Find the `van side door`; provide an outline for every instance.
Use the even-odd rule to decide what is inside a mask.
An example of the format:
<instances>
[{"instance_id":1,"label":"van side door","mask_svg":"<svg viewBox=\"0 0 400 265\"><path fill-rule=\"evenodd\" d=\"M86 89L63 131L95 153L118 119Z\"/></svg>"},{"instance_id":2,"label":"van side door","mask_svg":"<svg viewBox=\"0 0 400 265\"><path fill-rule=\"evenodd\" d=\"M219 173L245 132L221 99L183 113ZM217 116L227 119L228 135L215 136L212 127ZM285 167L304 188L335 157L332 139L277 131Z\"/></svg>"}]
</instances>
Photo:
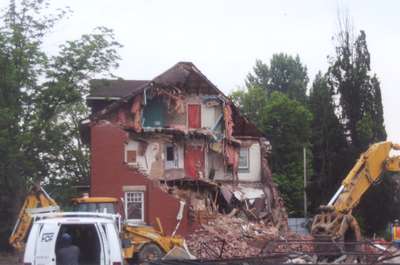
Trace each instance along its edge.
<instances>
[{"instance_id":1,"label":"van side door","mask_svg":"<svg viewBox=\"0 0 400 265\"><path fill-rule=\"evenodd\" d=\"M35 253L34 254L35 265L55 265L56 263L55 247L58 234L60 227L57 223L47 223L43 225L41 231L40 229L39 237L37 237Z\"/></svg>"},{"instance_id":2,"label":"van side door","mask_svg":"<svg viewBox=\"0 0 400 265\"><path fill-rule=\"evenodd\" d=\"M108 242L110 249L110 257L111 263L118 263L122 264L123 262L123 251L121 243L119 236L118 229L116 225L112 223L108 223L107 225L103 225L104 229L105 229L108 240Z\"/></svg>"},{"instance_id":3,"label":"van side door","mask_svg":"<svg viewBox=\"0 0 400 265\"><path fill-rule=\"evenodd\" d=\"M103 227L106 225L99 223L97 223L96 226L97 232L99 237L101 249L100 258L100 264L103 265L111 265L110 260L110 249L108 237L107 237L105 228Z\"/></svg>"}]
</instances>

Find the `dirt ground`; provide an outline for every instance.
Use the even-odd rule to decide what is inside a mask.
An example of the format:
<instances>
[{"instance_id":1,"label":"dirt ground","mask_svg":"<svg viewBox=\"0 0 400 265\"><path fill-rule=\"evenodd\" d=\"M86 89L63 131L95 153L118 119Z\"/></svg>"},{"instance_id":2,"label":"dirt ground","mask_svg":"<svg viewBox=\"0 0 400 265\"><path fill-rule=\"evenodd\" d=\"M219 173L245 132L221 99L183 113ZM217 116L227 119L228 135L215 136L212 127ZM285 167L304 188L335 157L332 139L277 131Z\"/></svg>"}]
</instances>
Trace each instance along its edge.
<instances>
[{"instance_id":1,"label":"dirt ground","mask_svg":"<svg viewBox=\"0 0 400 265\"><path fill-rule=\"evenodd\" d=\"M0 265L11 265L22 264L22 262L18 262L18 256L15 254L3 252L0 252Z\"/></svg>"}]
</instances>

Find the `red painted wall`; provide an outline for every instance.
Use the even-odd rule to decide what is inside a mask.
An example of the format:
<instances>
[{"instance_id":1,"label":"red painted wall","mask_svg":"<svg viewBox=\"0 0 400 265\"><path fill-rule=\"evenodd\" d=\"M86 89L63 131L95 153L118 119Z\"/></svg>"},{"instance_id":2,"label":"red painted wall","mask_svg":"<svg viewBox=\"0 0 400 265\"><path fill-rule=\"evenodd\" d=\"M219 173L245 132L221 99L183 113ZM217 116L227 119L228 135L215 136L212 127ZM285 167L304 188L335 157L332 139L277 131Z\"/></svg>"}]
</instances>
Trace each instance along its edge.
<instances>
[{"instance_id":1,"label":"red painted wall","mask_svg":"<svg viewBox=\"0 0 400 265\"><path fill-rule=\"evenodd\" d=\"M171 195L163 191L154 183L143 175L134 170L129 168L124 162L124 145L128 138L128 134L117 126L110 123L102 123L91 126L91 196L105 196L123 198L123 186L136 185L141 185L146 187L145 196L145 220L147 224L156 226L156 217L159 217L167 235L171 234L177 223L176 218L179 208L179 200ZM186 206L183 217L178 233L183 236L187 235L193 228L188 221L187 208ZM123 216L123 213L122 201L120 204L120 212Z\"/></svg>"}]
</instances>

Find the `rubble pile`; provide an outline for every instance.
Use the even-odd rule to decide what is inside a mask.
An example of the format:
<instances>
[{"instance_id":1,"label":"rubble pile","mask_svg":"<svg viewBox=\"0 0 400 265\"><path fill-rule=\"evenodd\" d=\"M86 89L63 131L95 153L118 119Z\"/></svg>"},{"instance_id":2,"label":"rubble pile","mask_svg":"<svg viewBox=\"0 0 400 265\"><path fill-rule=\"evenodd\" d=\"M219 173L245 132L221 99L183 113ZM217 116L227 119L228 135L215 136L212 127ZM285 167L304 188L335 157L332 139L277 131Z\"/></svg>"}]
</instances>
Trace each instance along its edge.
<instances>
[{"instance_id":1,"label":"rubble pile","mask_svg":"<svg viewBox=\"0 0 400 265\"><path fill-rule=\"evenodd\" d=\"M278 239L279 237L279 233L278 229L271 225L263 222L249 222L243 218L233 217L228 215L218 214L215 219L211 220L206 224L201 224L199 228L187 238L187 244L191 253L198 258L207 259L241 257L249 257L259 255L267 241Z\"/></svg>"}]
</instances>

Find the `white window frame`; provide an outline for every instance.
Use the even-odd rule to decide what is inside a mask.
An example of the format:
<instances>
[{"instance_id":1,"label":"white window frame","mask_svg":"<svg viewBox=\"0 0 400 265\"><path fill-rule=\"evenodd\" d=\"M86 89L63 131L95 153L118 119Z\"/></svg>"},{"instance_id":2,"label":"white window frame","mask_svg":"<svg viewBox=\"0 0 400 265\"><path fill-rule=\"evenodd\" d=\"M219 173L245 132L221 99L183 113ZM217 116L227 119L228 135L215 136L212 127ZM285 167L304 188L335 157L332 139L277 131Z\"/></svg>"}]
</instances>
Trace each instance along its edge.
<instances>
[{"instance_id":1,"label":"white window frame","mask_svg":"<svg viewBox=\"0 0 400 265\"><path fill-rule=\"evenodd\" d=\"M239 162L238 169L245 170L249 170L250 168L250 151L248 147L241 147L239 151ZM242 151L246 151L247 157L247 161L246 166L241 166L240 163L240 155Z\"/></svg>"},{"instance_id":2,"label":"white window frame","mask_svg":"<svg viewBox=\"0 0 400 265\"><path fill-rule=\"evenodd\" d=\"M179 168L179 153L178 146L177 146L173 144L166 144L165 147L165 168L168 169L172 169ZM167 148L170 148L168 147L173 148L173 150L174 160L167 160Z\"/></svg>"},{"instance_id":3,"label":"white window frame","mask_svg":"<svg viewBox=\"0 0 400 265\"><path fill-rule=\"evenodd\" d=\"M131 221L140 223L144 223L144 210L145 204L144 199L145 201L144 191L125 191L124 194L124 208L125 216L128 221ZM129 219L128 216L128 202L129 204L128 198L128 194L131 193L140 194L142 200L141 203L141 218L139 219Z\"/></svg>"}]
</instances>

